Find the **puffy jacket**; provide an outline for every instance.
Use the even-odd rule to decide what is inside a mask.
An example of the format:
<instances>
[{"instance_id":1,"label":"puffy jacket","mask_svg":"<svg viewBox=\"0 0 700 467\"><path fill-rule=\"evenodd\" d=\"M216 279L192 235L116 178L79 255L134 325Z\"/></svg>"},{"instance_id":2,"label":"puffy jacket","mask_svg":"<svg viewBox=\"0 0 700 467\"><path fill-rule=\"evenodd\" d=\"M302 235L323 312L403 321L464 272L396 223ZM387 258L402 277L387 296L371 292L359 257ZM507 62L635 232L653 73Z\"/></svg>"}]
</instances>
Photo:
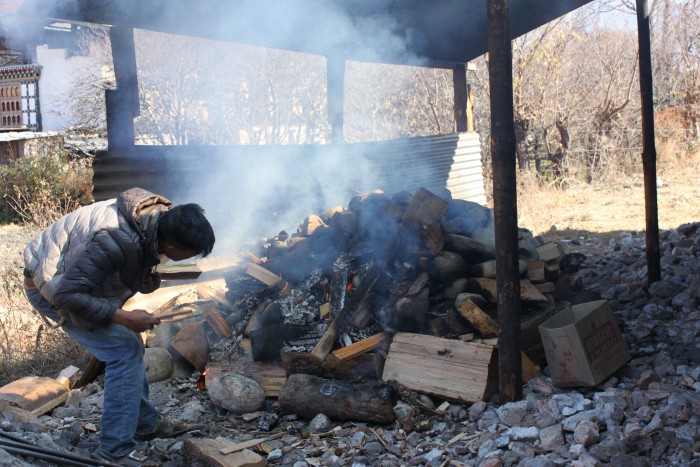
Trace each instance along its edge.
<instances>
[{"instance_id":1,"label":"puffy jacket","mask_svg":"<svg viewBox=\"0 0 700 467\"><path fill-rule=\"evenodd\" d=\"M161 214L173 205L168 199L139 188L133 188L118 195L116 199L99 202L81 208L63 217L33 239L24 250L25 274L31 277L42 296L57 309L62 316L87 329L110 323L116 310L129 298L137 292L150 293L160 285L159 276L152 270L159 262L157 243L157 225Z\"/></svg>"}]
</instances>

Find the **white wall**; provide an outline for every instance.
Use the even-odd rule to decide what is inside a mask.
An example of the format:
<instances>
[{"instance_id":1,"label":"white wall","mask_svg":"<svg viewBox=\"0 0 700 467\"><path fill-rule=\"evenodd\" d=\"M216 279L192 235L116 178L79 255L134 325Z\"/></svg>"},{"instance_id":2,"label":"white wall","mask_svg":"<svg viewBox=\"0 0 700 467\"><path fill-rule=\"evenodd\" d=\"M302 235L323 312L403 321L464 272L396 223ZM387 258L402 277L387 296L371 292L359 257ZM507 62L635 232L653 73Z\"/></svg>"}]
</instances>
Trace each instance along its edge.
<instances>
[{"instance_id":1,"label":"white wall","mask_svg":"<svg viewBox=\"0 0 700 467\"><path fill-rule=\"evenodd\" d=\"M37 63L43 67L39 81L39 97L43 131L62 131L71 126L70 110L66 105L66 96L76 79L86 73L92 67L98 66L91 58L83 56L74 56L67 59L65 49L51 49L45 46L38 46L36 51Z\"/></svg>"}]
</instances>

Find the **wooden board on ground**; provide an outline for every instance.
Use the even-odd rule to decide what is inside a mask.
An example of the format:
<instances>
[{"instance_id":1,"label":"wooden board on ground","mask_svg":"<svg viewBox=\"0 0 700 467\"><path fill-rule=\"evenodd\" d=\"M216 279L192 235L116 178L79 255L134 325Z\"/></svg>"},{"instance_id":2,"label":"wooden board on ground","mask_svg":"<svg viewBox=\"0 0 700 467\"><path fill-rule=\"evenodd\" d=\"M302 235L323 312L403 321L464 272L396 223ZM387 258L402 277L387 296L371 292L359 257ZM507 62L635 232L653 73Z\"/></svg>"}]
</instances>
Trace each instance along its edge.
<instances>
[{"instance_id":1,"label":"wooden board on ground","mask_svg":"<svg viewBox=\"0 0 700 467\"><path fill-rule=\"evenodd\" d=\"M454 400L472 402L485 399L490 394L486 394L489 375L489 367L494 347L478 343L466 342L413 333L397 333L394 337L387 357L382 378L386 381L394 380L410 389Z\"/></svg>"},{"instance_id":2,"label":"wooden board on ground","mask_svg":"<svg viewBox=\"0 0 700 467\"><path fill-rule=\"evenodd\" d=\"M245 449L222 455L221 451L237 444L227 439L219 437L215 439L207 438L197 439L193 438L185 440L182 450L183 456L183 465L195 465L205 467L262 467L267 465L266 459L260 455L249 449Z\"/></svg>"},{"instance_id":3,"label":"wooden board on ground","mask_svg":"<svg viewBox=\"0 0 700 467\"><path fill-rule=\"evenodd\" d=\"M528 279L521 279L520 284L520 297L523 302L547 303L547 299ZM497 300L497 283L496 279L486 278L475 278L474 280L478 282L481 287L486 290L492 295L494 304Z\"/></svg>"},{"instance_id":4,"label":"wooden board on ground","mask_svg":"<svg viewBox=\"0 0 700 467\"><path fill-rule=\"evenodd\" d=\"M35 417L41 415L51 410L66 401L70 392L61 382L49 377L28 376L17 380L6 385L0 388L0 400L6 400L10 405L18 407L32 413Z\"/></svg>"}]
</instances>

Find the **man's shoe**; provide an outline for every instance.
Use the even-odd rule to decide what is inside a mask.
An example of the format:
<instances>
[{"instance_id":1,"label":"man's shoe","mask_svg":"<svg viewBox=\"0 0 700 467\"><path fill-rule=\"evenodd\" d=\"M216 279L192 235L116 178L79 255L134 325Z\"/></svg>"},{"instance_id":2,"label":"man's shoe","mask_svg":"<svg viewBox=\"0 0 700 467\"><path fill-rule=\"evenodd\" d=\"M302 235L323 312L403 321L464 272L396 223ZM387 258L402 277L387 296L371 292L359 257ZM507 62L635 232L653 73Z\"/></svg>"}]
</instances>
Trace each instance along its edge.
<instances>
[{"instance_id":1,"label":"man's shoe","mask_svg":"<svg viewBox=\"0 0 700 467\"><path fill-rule=\"evenodd\" d=\"M179 420L173 420L163 417L156 428L152 433L145 434L141 433L136 433L135 440L140 441L144 441L159 438L172 438L188 432L192 429L186 422Z\"/></svg>"},{"instance_id":2,"label":"man's shoe","mask_svg":"<svg viewBox=\"0 0 700 467\"><path fill-rule=\"evenodd\" d=\"M147 457L140 455L136 450L124 456L114 457L100 450L99 450L91 454L91 457L96 460L104 462L105 463L99 465L113 466L141 467L145 465L144 462L149 460Z\"/></svg>"}]
</instances>

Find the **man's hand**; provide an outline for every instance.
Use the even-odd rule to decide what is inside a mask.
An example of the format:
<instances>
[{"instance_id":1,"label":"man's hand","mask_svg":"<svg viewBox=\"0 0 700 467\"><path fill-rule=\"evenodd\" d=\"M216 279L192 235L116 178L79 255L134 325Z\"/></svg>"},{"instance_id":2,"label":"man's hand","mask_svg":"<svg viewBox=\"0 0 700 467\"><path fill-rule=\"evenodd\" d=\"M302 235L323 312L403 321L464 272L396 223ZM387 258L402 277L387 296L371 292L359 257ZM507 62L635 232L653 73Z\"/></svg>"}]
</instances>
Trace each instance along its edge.
<instances>
[{"instance_id":1,"label":"man's hand","mask_svg":"<svg viewBox=\"0 0 700 467\"><path fill-rule=\"evenodd\" d=\"M139 333L144 331L153 329L155 325L160 324L160 320L144 310L137 310L129 311L122 309L117 309L113 317L113 323L122 325L135 332Z\"/></svg>"}]
</instances>

